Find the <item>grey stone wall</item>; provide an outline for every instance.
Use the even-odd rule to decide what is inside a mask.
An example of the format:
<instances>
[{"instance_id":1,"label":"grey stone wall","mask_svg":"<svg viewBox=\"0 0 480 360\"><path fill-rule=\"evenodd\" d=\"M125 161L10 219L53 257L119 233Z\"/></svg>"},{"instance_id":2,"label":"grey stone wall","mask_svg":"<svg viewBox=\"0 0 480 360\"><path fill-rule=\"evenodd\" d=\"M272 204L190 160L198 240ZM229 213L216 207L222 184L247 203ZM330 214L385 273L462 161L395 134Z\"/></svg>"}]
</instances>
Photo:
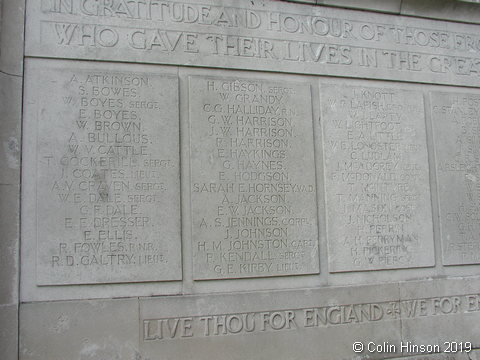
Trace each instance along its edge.
<instances>
[{"instance_id":1,"label":"grey stone wall","mask_svg":"<svg viewBox=\"0 0 480 360\"><path fill-rule=\"evenodd\" d=\"M0 130L0 221L0 321L2 325L0 331L0 346L4 359L18 359L18 321L19 299L19 255L20 209L21 128L22 98L24 27L24 2L5 0L1 2L0 19L0 109L1 113Z\"/></svg>"},{"instance_id":2,"label":"grey stone wall","mask_svg":"<svg viewBox=\"0 0 480 360\"><path fill-rule=\"evenodd\" d=\"M387 359L442 360L478 358L480 309L479 180L480 66L480 4L462 1L399 0L333 1L216 0L164 1L2 0L0 11L0 141L0 347L6 359L136 359ZM430 354L415 345L424 345L440 353ZM352 347L356 341L364 347L357 353Z\"/></svg>"}]
</instances>

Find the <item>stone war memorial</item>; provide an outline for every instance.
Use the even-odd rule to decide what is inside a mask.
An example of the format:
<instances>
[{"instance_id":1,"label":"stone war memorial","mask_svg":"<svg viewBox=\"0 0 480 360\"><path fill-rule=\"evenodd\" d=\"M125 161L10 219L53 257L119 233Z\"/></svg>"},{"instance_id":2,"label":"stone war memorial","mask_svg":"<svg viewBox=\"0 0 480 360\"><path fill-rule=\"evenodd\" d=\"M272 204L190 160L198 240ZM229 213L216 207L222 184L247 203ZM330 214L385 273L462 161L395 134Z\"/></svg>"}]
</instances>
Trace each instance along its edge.
<instances>
[{"instance_id":1,"label":"stone war memorial","mask_svg":"<svg viewBox=\"0 0 480 360\"><path fill-rule=\"evenodd\" d=\"M480 360L480 1L465 0L0 0L0 360L23 360Z\"/></svg>"}]
</instances>

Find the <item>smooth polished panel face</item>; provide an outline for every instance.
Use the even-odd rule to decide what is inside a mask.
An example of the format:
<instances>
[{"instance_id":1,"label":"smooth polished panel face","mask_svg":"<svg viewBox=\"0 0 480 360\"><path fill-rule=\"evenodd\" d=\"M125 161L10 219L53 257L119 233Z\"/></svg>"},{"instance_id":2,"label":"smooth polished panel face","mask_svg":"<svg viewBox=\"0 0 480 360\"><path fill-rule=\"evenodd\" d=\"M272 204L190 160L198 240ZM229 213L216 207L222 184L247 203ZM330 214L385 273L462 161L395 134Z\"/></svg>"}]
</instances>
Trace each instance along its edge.
<instances>
[{"instance_id":1,"label":"smooth polished panel face","mask_svg":"<svg viewBox=\"0 0 480 360\"><path fill-rule=\"evenodd\" d=\"M480 96L475 94L445 93L431 92L431 111L436 159L436 167L438 183L438 194L440 210L440 219L443 259L444 265L469 264L480 263L480 240L478 235L480 230L480 209L479 205L480 195L480 150L478 146L478 136L480 129Z\"/></svg>"},{"instance_id":2,"label":"smooth polished panel face","mask_svg":"<svg viewBox=\"0 0 480 360\"><path fill-rule=\"evenodd\" d=\"M205 77L189 77L189 110L191 133L191 145L192 243L194 255L194 279L237 278L319 273L318 241L312 114L310 85L286 81L280 82L231 78Z\"/></svg>"},{"instance_id":3,"label":"smooth polished panel face","mask_svg":"<svg viewBox=\"0 0 480 360\"><path fill-rule=\"evenodd\" d=\"M324 144L327 209L327 234L330 272L418 267L434 265L433 235L425 126L422 94L418 92L383 88L359 87L344 85L321 85L322 121L324 133Z\"/></svg>"},{"instance_id":4,"label":"smooth polished panel face","mask_svg":"<svg viewBox=\"0 0 480 360\"><path fill-rule=\"evenodd\" d=\"M111 65L71 62L51 62L34 60L27 63L26 124L37 131L36 142L25 144L26 148L34 147L36 151L36 163L27 164L37 168L36 179L24 179L36 182L36 199L37 285L48 285L152 281L181 279L179 184L179 121L178 104L178 79L174 76L155 73L148 68L117 72Z\"/></svg>"}]
</instances>

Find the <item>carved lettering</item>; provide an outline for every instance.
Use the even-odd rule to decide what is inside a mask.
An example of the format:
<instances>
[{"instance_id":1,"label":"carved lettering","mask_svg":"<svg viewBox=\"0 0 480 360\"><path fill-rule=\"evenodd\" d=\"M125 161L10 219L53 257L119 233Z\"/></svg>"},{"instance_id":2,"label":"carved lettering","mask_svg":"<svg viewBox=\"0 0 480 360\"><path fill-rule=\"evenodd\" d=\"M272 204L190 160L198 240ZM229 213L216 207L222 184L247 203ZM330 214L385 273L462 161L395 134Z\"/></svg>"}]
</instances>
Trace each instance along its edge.
<instances>
[{"instance_id":1,"label":"carved lettering","mask_svg":"<svg viewBox=\"0 0 480 360\"><path fill-rule=\"evenodd\" d=\"M325 148L327 199L327 227L331 271L370 270L434 265L433 241L423 104L421 95L411 92L388 89L325 85L322 89L322 119L325 137Z\"/></svg>"},{"instance_id":2,"label":"carved lettering","mask_svg":"<svg viewBox=\"0 0 480 360\"><path fill-rule=\"evenodd\" d=\"M432 122L433 126L438 180L441 233L444 264L448 265L480 263L480 242L478 236L480 229L480 209L479 205L480 193L480 141L478 135L480 128L480 97L474 94L438 93L431 93L432 105Z\"/></svg>"},{"instance_id":3,"label":"carved lettering","mask_svg":"<svg viewBox=\"0 0 480 360\"><path fill-rule=\"evenodd\" d=\"M220 6L207 0L205 4L151 0L116 0L106 1L84 0L44 0L28 3L29 17L39 31L27 31L27 54L37 56L84 58L100 57L107 60L138 60L139 56L146 62L177 64L188 63L203 66L225 66L226 59L229 67L267 70L273 67L279 71L359 77L375 77L398 80L434 82L475 86L480 75L480 37L476 29L469 25L457 25L457 32L440 28L434 21L411 19L400 21L389 15L376 15L377 21L368 21L339 9L323 9L321 15L314 15L308 5L294 11L285 3L283 12L267 2L264 6Z\"/></svg>"},{"instance_id":4,"label":"carved lettering","mask_svg":"<svg viewBox=\"0 0 480 360\"><path fill-rule=\"evenodd\" d=\"M51 68L36 69L31 81L40 95L38 120L37 191L37 214L43 215L37 224L38 284L57 284L135 281L181 279L180 254L178 180L178 115L174 107L167 110L170 104L178 101L176 78L137 72L108 71L103 67L87 66L71 70L58 70L53 63ZM44 83L55 84L47 95L41 88Z\"/></svg>"},{"instance_id":5,"label":"carved lettering","mask_svg":"<svg viewBox=\"0 0 480 360\"><path fill-rule=\"evenodd\" d=\"M225 278L303 274L318 272L318 250L313 153L313 141L309 86L292 83L279 83L251 80L190 77L190 103L193 227L193 244L196 279Z\"/></svg>"},{"instance_id":6,"label":"carved lettering","mask_svg":"<svg viewBox=\"0 0 480 360\"><path fill-rule=\"evenodd\" d=\"M311 307L224 314L205 314L186 317L144 318L142 340L146 342L168 341L174 339L245 335L257 333L291 331L302 329L311 329L335 326L354 326L367 323L437 316L445 316L471 313L480 311L480 295L474 294L427 298L399 300L372 303L352 304L330 304Z\"/></svg>"}]
</instances>

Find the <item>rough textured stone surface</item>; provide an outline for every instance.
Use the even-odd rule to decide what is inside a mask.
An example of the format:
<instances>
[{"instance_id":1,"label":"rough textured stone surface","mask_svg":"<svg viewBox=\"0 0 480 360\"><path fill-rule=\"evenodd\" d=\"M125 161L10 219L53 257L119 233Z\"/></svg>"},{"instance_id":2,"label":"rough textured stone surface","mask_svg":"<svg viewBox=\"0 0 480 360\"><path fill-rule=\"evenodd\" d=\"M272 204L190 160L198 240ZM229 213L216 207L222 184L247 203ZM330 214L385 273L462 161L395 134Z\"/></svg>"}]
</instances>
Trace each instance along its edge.
<instances>
[{"instance_id":1,"label":"rough textured stone surface","mask_svg":"<svg viewBox=\"0 0 480 360\"><path fill-rule=\"evenodd\" d=\"M451 0L402 0L401 14L408 15L454 21L477 23L480 23L480 3L470 3L465 1Z\"/></svg>"},{"instance_id":2,"label":"rough textured stone surface","mask_svg":"<svg viewBox=\"0 0 480 360\"><path fill-rule=\"evenodd\" d=\"M20 182L21 114L24 37L24 28L25 0L1 0L0 5L0 149L0 325L0 346L2 359L11 360L18 360L18 347L19 251Z\"/></svg>"},{"instance_id":3,"label":"rough textured stone surface","mask_svg":"<svg viewBox=\"0 0 480 360\"><path fill-rule=\"evenodd\" d=\"M2 0L0 14L0 72L13 75L21 76L23 72L24 29L25 0Z\"/></svg>"},{"instance_id":4,"label":"rough textured stone surface","mask_svg":"<svg viewBox=\"0 0 480 360\"><path fill-rule=\"evenodd\" d=\"M474 115L480 111L480 98L479 94L453 93L431 93L432 126L434 131L435 153L437 177L443 259L445 265L480 263L480 245L478 241L478 233L480 229L478 219L480 192L480 152L477 145L477 134L480 127L480 119Z\"/></svg>"},{"instance_id":5,"label":"rough textured stone surface","mask_svg":"<svg viewBox=\"0 0 480 360\"><path fill-rule=\"evenodd\" d=\"M20 141L21 117L22 77L7 75L0 72L0 110L2 114L0 122L0 237L0 304L14 304L18 301L19 257L19 233L20 167Z\"/></svg>"},{"instance_id":6,"label":"rough textured stone surface","mask_svg":"<svg viewBox=\"0 0 480 360\"><path fill-rule=\"evenodd\" d=\"M19 196L20 189L18 185L0 185L0 270L0 305L7 304L15 304L18 302L19 258Z\"/></svg>"},{"instance_id":7,"label":"rough textured stone surface","mask_svg":"<svg viewBox=\"0 0 480 360\"><path fill-rule=\"evenodd\" d=\"M406 282L401 284L400 289L402 299L424 299L422 300L404 302L410 313L416 316L409 316L402 321L402 339L417 344L436 344L445 347L444 342L458 341L471 342L474 348L479 348L480 342L477 335L480 330L479 320L480 314L480 305L478 292L479 280L472 278L453 280L434 280L427 282Z\"/></svg>"},{"instance_id":8,"label":"rough textured stone surface","mask_svg":"<svg viewBox=\"0 0 480 360\"><path fill-rule=\"evenodd\" d=\"M18 304L13 305L0 305L0 348L2 352L2 359L7 360L18 360Z\"/></svg>"},{"instance_id":9,"label":"rough textured stone surface","mask_svg":"<svg viewBox=\"0 0 480 360\"><path fill-rule=\"evenodd\" d=\"M317 0L317 4L322 5L326 5L367 10L378 11L392 13L399 13L401 1L399 0Z\"/></svg>"},{"instance_id":10,"label":"rough textured stone surface","mask_svg":"<svg viewBox=\"0 0 480 360\"><path fill-rule=\"evenodd\" d=\"M26 54L30 56L111 60L286 72L382 79L474 86L478 85L478 66L476 57L480 51L476 45L471 52L466 38L476 39L479 30L476 26L459 24L452 30L445 23L376 13L367 14L342 9L264 0L258 2L225 0L218 2L210 0L200 3L194 0L188 2L168 3L151 11L130 9L107 10L95 3L83 8L80 0L61 2L51 0L42 2L28 2L29 29L26 40Z\"/></svg>"},{"instance_id":11,"label":"rough textured stone surface","mask_svg":"<svg viewBox=\"0 0 480 360\"><path fill-rule=\"evenodd\" d=\"M0 341L1 357L7 360L18 360L18 332L19 246L20 184L22 83L24 40L24 22L25 0L1 0L0 5L0 149L0 325Z\"/></svg>"},{"instance_id":12,"label":"rough textured stone surface","mask_svg":"<svg viewBox=\"0 0 480 360\"><path fill-rule=\"evenodd\" d=\"M434 266L433 234L423 100L421 93L384 88L356 87L345 85L322 85L322 121L324 132L325 168L327 207L327 233L330 271L347 271L429 266Z\"/></svg>"},{"instance_id":13,"label":"rough textured stone surface","mask_svg":"<svg viewBox=\"0 0 480 360\"><path fill-rule=\"evenodd\" d=\"M20 176L21 124L22 82L22 78L17 76L8 75L0 72L0 111L2 115L0 122L0 170L0 184L19 184L20 180Z\"/></svg>"},{"instance_id":14,"label":"rough textured stone surface","mask_svg":"<svg viewBox=\"0 0 480 360\"><path fill-rule=\"evenodd\" d=\"M192 198L192 243L195 263L194 279L259 277L319 273L318 239L313 142L313 127L310 86L291 82L254 81L240 78L189 77L189 95L191 138Z\"/></svg>"},{"instance_id":15,"label":"rough textured stone surface","mask_svg":"<svg viewBox=\"0 0 480 360\"><path fill-rule=\"evenodd\" d=\"M128 360L137 359L139 342L138 331L138 302L135 298L131 300L117 299L119 300L97 301L93 300L80 302L73 301L67 302L37 303L22 304L20 311L20 360L55 360L67 357L72 359L91 360L109 359Z\"/></svg>"}]
</instances>

